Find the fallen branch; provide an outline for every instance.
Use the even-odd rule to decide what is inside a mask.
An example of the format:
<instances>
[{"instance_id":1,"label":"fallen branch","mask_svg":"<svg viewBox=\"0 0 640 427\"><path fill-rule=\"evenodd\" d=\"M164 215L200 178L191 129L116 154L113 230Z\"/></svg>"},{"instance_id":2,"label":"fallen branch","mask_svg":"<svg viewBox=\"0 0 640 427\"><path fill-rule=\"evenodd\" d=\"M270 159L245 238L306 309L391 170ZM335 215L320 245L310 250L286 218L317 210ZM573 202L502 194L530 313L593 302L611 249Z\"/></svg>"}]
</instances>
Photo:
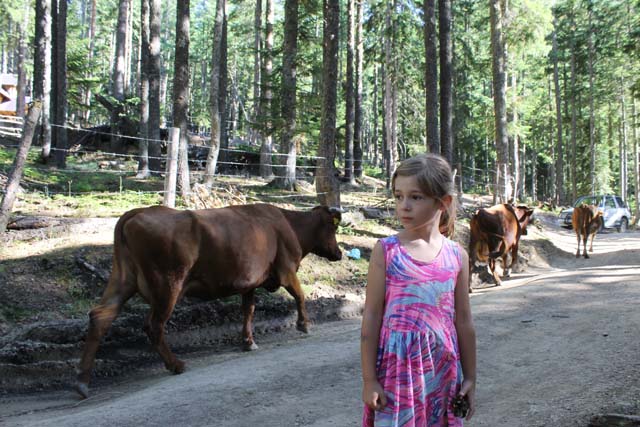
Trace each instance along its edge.
<instances>
[{"instance_id":1,"label":"fallen branch","mask_svg":"<svg viewBox=\"0 0 640 427\"><path fill-rule=\"evenodd\" d=\"M89 271L96 276L106 283L109 279L109 274L103 270L91 264L83 258L77 255L75 258L77 264L81 267Z\"/></svg>"}]
</instances>

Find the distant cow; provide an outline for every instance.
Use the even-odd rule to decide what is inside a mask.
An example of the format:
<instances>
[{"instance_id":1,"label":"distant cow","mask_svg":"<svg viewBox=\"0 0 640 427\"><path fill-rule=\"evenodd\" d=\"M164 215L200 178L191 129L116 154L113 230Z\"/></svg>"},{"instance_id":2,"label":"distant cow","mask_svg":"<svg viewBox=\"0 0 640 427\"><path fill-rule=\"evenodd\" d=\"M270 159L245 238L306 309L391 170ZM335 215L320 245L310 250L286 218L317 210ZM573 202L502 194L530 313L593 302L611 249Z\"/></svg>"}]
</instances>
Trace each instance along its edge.
<instances>
[{"instance_id":1,"label":"distant cow","mask_svg":"<svg viewBox=\"0 0 640 427\"><path fill-rule=\"evenodd\" d=\"M501 285L501 280L495 268L495 260L501 256L504 270L503 277L510 277L511 267L516 263L520 236L527 234L526 228L534 211L526 206L513 206L509 204L500 204L487 208L480 208L472 215L470 223L470 237L469 252L470 268L474 266L476 260L488 263L497 285ZM511 252L511 262L507 267L507 254Z\"/></svg>"},{"instance_id":2,"label":"distant cow","mask_svg":"<svg viewBox=\"0 0 640 427\"><path fill-rule=\"evenodd\" d=\"M580 241L582 236L583 246L583 254L584 258L589 258L586 248L588 238L591 237L591 242L589 251L593 253L593 241L596 234L603 224L602 212L600 212L596 206L583 204L573 209L572 218L572 226L576 234L578 247L577 246L576 257L580 257Z\"/></svg>"},{"instance_id":3,"label":"distant cow","mask_svg":"<svg viewBox=\"0 0 640 427\"><path fill-rule=\"evenodd\" d=\"M184 363L176 358L165 342L164 329L177 301L185 295L211 299L242 293L244 349L250 350L258 349L252 337L252 322L255 308L254 292L259 286L273 292L282 286L295 298L298 313L297 328L307 333L308 324L303 292L296 274L302 259L310 252L335 262L343 257L336 240L336 231L342 216L336 210L325 207L317 207L308 212L291 211L264 204L255 204L212 209L181 211L159 206L131 210L121 217L115 227L113 266L107 287L98 306L91 310L88 334L79 366L76 389L84 397L88 397L88 384L101 337L105 334L127 300L138 292L150 304L150 311L143 328L169 371L178 374L184 372Z\"/></svg>"}]
</instances>

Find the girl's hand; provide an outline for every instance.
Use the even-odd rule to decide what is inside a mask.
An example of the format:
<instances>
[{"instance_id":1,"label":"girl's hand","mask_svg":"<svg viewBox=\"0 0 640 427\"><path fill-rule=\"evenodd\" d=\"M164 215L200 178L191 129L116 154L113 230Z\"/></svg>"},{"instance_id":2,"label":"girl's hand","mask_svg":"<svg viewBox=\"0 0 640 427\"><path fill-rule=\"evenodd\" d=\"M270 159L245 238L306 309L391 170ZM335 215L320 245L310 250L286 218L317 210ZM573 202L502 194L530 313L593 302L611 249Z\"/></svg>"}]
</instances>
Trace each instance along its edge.
<instances>
[{"instance_id":1,"label":"girl's hand","mask_svg":"<svg viewBox=\"0 0 640 427\"><path fill-rule=\"evenodd\" d=\"M377 411L381 410L387 405L387 401L386 396L383 389L380 384L377 380L373 380L369 381L364 382L362 398L364 403L370 408Z\"/></svg>"},{"instance_id":2,"label":"girl's hand","mask_svg":"<svg viewBox=\"0 0 640 427\"><path fill-rule=\"evenodd\" d=\"M469 406L469 410L465 419L470 421L475 412L475 389L476 387L475 380L465 379L462 384L459 392L457 396L466 396Z\"/></svg>"}]
</instances>

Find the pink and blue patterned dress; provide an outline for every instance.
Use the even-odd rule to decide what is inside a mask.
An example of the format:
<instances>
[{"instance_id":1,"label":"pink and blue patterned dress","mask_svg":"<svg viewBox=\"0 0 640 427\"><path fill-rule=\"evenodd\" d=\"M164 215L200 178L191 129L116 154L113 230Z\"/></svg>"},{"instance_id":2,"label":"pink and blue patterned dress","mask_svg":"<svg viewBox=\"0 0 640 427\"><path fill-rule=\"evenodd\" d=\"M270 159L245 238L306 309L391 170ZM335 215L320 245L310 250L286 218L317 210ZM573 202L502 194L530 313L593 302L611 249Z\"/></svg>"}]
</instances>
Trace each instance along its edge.
<instances>
[{"instance_id":1,"label":"pink and blue patterned dress","mask_svg":"<svg viewBox=\"0 0 640 427\"><path fill-rule=\"evenodd\" d=\"M380 334L377 357L377 376L387 398L387 406L380 411L374 411L365 406L363 417L363 427L403 427L462 426L462 419L454 417L451 404L460 387L462 376L456 330L454 325L455 305L454 293L458 274L461 269L461 259L460 247L452 241L445 238L442 248L437 256L428 263L414 259L401 244L398 237L394 235L381 240L385 255L386 269L385 309Z\"/></svg>"}]
</instances>

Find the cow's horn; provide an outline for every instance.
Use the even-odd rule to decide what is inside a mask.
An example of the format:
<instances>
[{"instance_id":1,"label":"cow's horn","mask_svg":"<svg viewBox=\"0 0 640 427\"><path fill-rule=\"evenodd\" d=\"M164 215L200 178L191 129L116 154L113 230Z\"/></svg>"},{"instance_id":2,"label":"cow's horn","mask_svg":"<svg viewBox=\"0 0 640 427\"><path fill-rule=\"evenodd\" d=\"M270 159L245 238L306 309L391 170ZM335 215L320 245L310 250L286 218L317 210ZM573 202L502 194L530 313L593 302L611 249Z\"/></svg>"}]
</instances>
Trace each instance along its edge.
<instances>
[{"instance_id":1,"label":"cow's horn","mask_svg":"<svg viewBox=\"0 0 640 427\"><path fill-rule=\"evenodd\" d=\"M341 207L335 207L333 206L328 208L330 212L334 213L332 212L343 213L347 211Z\"/></svg>"}]
</instances>

